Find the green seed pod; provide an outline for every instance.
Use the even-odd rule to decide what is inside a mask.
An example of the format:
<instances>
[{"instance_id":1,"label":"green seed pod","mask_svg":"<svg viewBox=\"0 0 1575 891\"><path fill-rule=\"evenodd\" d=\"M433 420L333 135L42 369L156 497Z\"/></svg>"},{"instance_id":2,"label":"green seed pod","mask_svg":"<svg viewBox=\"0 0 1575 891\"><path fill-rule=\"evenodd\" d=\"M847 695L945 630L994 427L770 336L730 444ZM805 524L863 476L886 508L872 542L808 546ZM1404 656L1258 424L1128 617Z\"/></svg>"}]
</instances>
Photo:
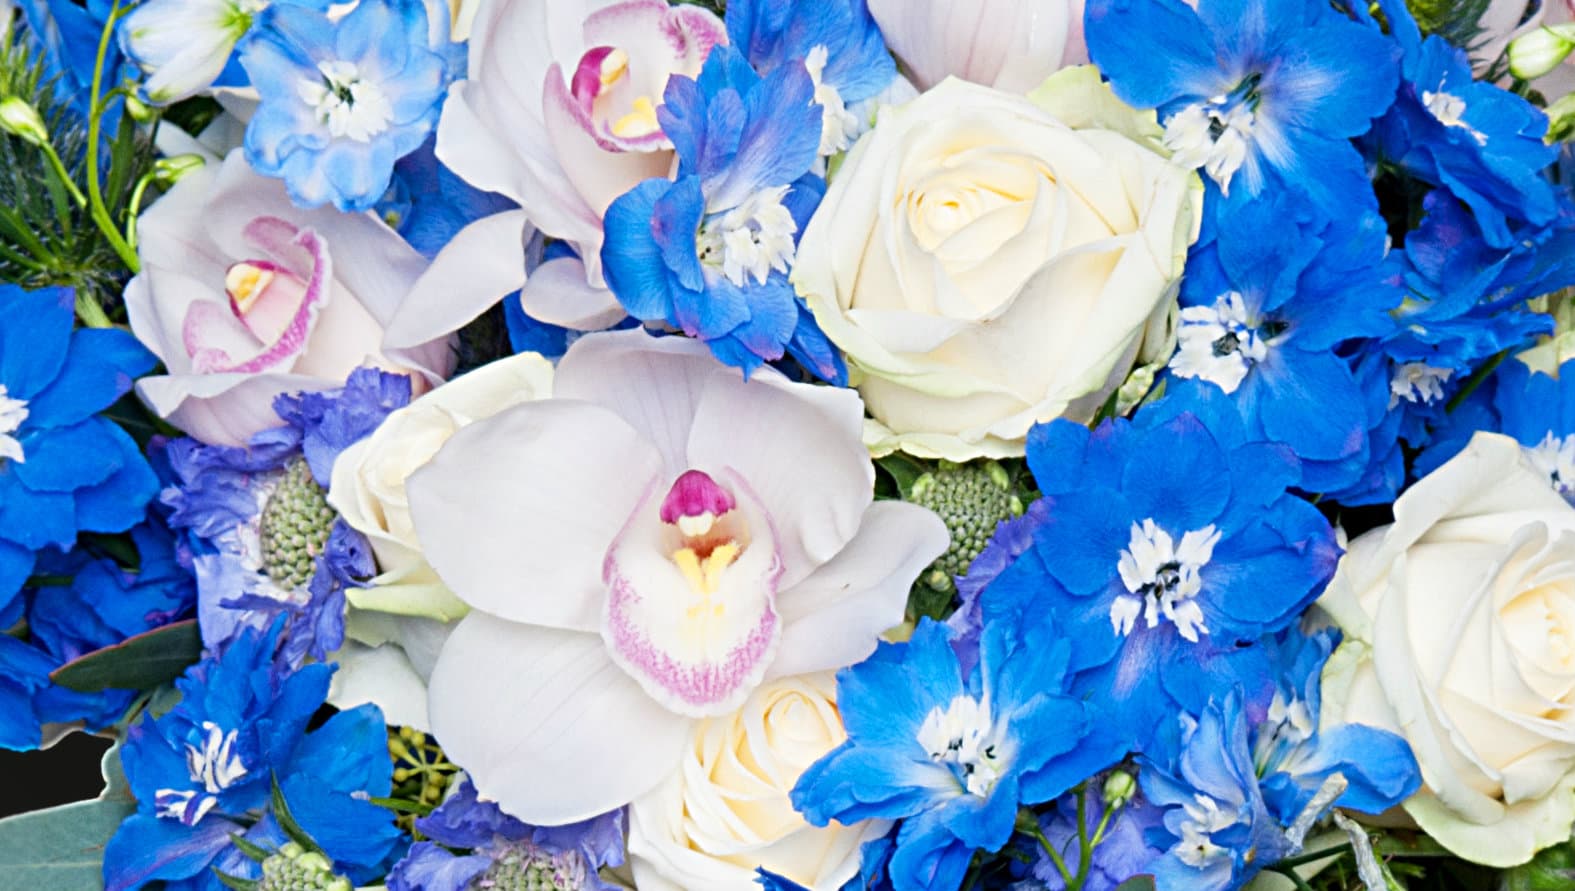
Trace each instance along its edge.
<instances>
[{"instance_id":1,"label":"green seed pod","mask_svg":"<svg viewBox=\"0 0 1575 891\"><path fill-rule=\"evenodd\" d=\"M263 568L281 586L300 588L308 584L315 570L316 559L323 551L337 513L327 504L325 491L316 483L304 458L297 458L286 467L283 476L261 512L260 529Z\"/></svg>"}]
</instances>

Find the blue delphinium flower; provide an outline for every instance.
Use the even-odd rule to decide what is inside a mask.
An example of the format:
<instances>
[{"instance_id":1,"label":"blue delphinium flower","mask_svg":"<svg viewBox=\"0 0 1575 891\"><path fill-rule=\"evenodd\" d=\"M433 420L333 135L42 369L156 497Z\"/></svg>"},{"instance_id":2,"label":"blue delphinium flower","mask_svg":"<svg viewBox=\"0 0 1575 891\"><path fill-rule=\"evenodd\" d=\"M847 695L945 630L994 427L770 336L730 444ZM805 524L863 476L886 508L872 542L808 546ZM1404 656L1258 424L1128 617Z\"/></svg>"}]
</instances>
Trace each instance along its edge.
<instances>
[{"instance_id":1,"label":"blue delphinium flower","mask_svg":"<svg viewBox=\"0 0 1575 891\"><path fill-rule=\"evenodd\" d=\"M1546 115L1524 99L1474 77L1468 53L1434 34L1424 38L1404 1L1379 0L1393 40L1403 52L1403 78L1393 107L1375 126L1365 142L1377 158L1401 164L1410 175L1446 189L1472 209L1489 244L1503 249L1512 243L1511 220L1545 226L1557 213L1552 187L1540 174L1556 159L1557 149L1543 143L1548 124ZM1358 15L1366 16L1366 4L1352 4Z\"/></svg>"},{"instance_id":2,"label":"blue delphinium flower","mask_svg":"<svg viewBox=\"0 0 1575 891\"><path fill-rule=\"evenodd\" d=\"M135 698L135 691L115 689L86 694L52 684L48 673L73 660L189 616L195 605L195 591L190 572L177 562L172 535L161 524L144 524L131 531L141 559L137 572L126 572L109 559L90 560L80 552L45 561L42 568L52 575L71 576L70 585L37 587L25 591L26 639L0 636L0 661L9 665L7 684L13 689L21 685L30 691L26 701L0 711L0 748L32 749L39 745L41 725L79 723L92 732L116 722ZM2 653L8 648L26 648L33 653Z\"/></svg>"},{"instance_id":3,"label":"blue delphinium flower","mask_svg":"<svg viewBox=\"0 0 1575 891\"><path fill-rule=\"evenodd\" d=\"M1163 822L1149 833L1148 842L1166 850L1148 866L1158 888L1184 888L1196 891L1225 891L1241 887L1256 873L1296 850L1265 804L1254 770L1240 697L1233 693L1209 705L1184 733L1182 745L1172 758L1140 759L1140 782L1146 800L1163 810Z\"/></svg>"},{"instance_id":4,"label":"blue delphinium flower","mask_svg":"<svg viewBox=\"0 0 1575 891\"><path fill-rule=\"evenodd\" d=\"M306 731L327 693L332 666L317 663L292 672L275 657L283 622L264 632L246 629L219 654L192 667L176 684L182 701L159 718L148 715L128 729L121 759L139 810L124 821L104 852L105 891L127 891L157 879L172 883L168 887L220 888L208 867L231 846L231 834L245 831L267 810L275 781L297 824L325 849L335 853L337 865L358 882L371 878L386 860L400 834L388 813L366 799L390 794L392 769L383 718L373 705L338 713L313 731Z\"/></svg>"},{"instance_id":5,"label":"blue delphinium flower","mask_svg":"<svg viewBox=\"0 0 1575 891\"><path fill-rule=\"evenodd\" d=\"M1338 772L1348 784L1332 806L1377 815L1407 799L1421 786L1420 770L1407 742L1393 733L1359 724L1320 726L1321 679L1323 668L1338 641L1338 631L1327 630L1308 635L1292 628L1269 646L1276 652L1276 691L1264 714L1255 717L1250 736L1253 764L1267 807L1283 826L1290 827L1310 803L1326 780Z\"/></svg>"},{"instance_id":6,"label":"blue delphinium flower","mask_svg":"<svg viewBox=\"0 0 1575 891\"><path fill-rule=\"evenodd\" d=\"M331 202L341 210L370 210L388 190L397 160L420 147L435 127L449 78L446 27L437 42L429 31L429 13L422 0L364 0L337 22L315 10L293 5L273 5L263 12L256 28L240 51L240 60L261 100L245 132L246 159L259 173L284 179L293 202L308 207Z\"/></svg>"},{"instance_id":7,"label":"blue delphinium flower","mask_svg":"<svg viewBox=\"0 0 1575 891\"><path fill-rule=\"evenodd\" d=\"M1398 77L1396 48L1378 34L1337 14L1325 0L1199 0L1195 10L1180 0L1089 0L1086 9L1086 35L1090 55L1123 100L1137 107L1158 109L1166 140L1178 163L1202 168L1232 200L1281 189L1305 196L1330 217L1344 213L1350 196L1369 189L1361 156L1348 140L1363 134L1393 100Z\"/></svg>"},{"instance_id":8,"label":"blue delphinium flower","mask_svg":"<svg viewBox=\"0 0 1575 891\"><path fill-rule=\"evenodd\" d=\"M259 433L248 448L209 446L186 438L168 444L167 455L175 481L160 498L171 510L170 525L190 538L198 582L198 615L205 645L216 648L245 627L265 628L282 612L291 616L282 653L294 665L309 654L320 659L343 642L344 585L374 574L368 546L335 516L325 497L334 459L343 449L370 434L389 413L409 403L409 378L369 369L357 369L341 390L279 397L274 406L286 425Z\"/></svg>"},{"instance_id":9,"label":"blue delphinium flower","mask_svg":"<svg viewBox=\"0 0 1575 891\"><path fill-rule=\"evenodd\" d=\"M788 282L798 238L824 193L824 181L812 174L821 132L821 109L813 103L814 85L802 64L784 63L762 78L736 49L719 46L712 51L698 79L671 78L657 116L678 151L677 181L650 178L613 202L605 216L606 241L601 254L608 285L632 317L671 324L706 342L718 359L747 373L790 352L821 378L845 383L846 368Z\"/></svg>"},{"instance_id":10,"label":"blue delphinium flower","mask_svg":"<svg viewBox=\"0 0 1575 891\"><path fill-rule=\"evenodd\" d=\"M1286 491L1299 481L1299 465L1289 448L1250 437L1231 403L1214 388L1197 388L1185 399L1180 393L1139 411L1134 420L1109 420L1094 431L1064 419L1033 428L1027 442L1027 460L1046 503L1033 529L1033 545L1004 570L981 594L984 626L1048 622L1071 647L1071 691L1097 705L1095 731L1119 752L1161 745L1154 731L1181 707L1198 713L1212 694L1246 682L1254 699L1269 696L1265 659L1257 640L1290 624L1317 595L1333 572L1339 551L1330 525L1312 505Z\"/></svg>"},{"instance_id":11,"label":"blue delphinium flower","mask_svg":"<svg viewBox=\"0 0 1575 891\"><path fill-rule=\"evenodd\" d=\"M114 423L96 415L128 392L135 378L151 370L157 360L128 333L117 329L73 329L74 292L60 287L29 292L13 285L0 285L0 607L9 602L33 569L38 552L49 547L65 552L74 546L78 532L123 532L140 522L159 483L134 441Z\"/></svg>"},{"instance_id":12,"label":"blue delphinium flower","mask_svg":"<svg viewBox=\"0 0 1575 891\"><path fill-rule=\"evenodd\" d=\"M1388 312L1400 304L1404 293L1384 262L1388 239L1379 215L1354 208L1347 218L1329 221L1291 194L1278 192L1225 207L1217 205L1190 257L1182 286L1178 349L1166 369L1169 376L1218 386L1237 407L1254 438L1288 444L1302 463L1301 489L1322 494L1342 492L1361 480L1375 459L1393 451L1374 448L1371 432L1382 423L1390 396L1387 387L1373 387L1357 376L1346 353L1365 339L1392 332L1396 324ZM1320 423L1306 423L1308 404L1319 405ZM1358 501L1383 500L1390 490Z\"/></svg>"},{"instance_id":13,"label":"blue delphinium flower","mask_svg":"<svg viewBox=\"0 0 1575 891\"><path fill-rule=\"evenodd\" d=\"M1423 198L1424 216L1418 228L1407 234L1402 259L1408 299L1395 311L1396 326L1366 360L1388 363L1392 408L1402 412L1401 435L1414 447L1426 446L1432 427L1444 425L1446 404L1482 364L1500 352L1528 346L1535 335L1551 330L1552 318L1528 309L1527 300L1575 284L1575 208L1568 208L1551 226L1509 223L1515 241L1508 249L1490 246L1479 219L1448 191L1435 190Z\"/></svg>"},{"instance_id":14,"label":"blue delphinium flower","mask_svg":"<svg viewBox=\"0 0 1575 891\"><path fill-rule=\"evenodd\" d=\"M1506 433L1520 443L1532 464L1548 477L1551 486L1575 505L1575 359L1565 361L1554 376L1528 366L1524 360L1513 357L1506 360L1473 395L1447 416L1444 426L1435 434L1428 449L1417 457L1413 472L1420 478L1459 454L1478 430Z\"/></svg>"},{"instance_id":15,"label":"blue delphinium flower","mask_svg":"<svg viewBox=\"0 0 1575 891\"><path fill-rule=\"evenodd\" d=\"M1010 839L1019 805L1053 800L1094 770L1108 766L1104 753L1090 753L1079 748L1089 722L1085 704L1062 694L1070 648L1046 625L1021 628L998 622L985 626L978 667L962 673L948 627L925 618L905 645L882 645L869 660L838 673L838 703L849 739L805 771L792 793L793 804L815 826L873 818L904 819L888 871L896 891L919 889L956 891L976 850L998 851Z\"/></svg>"},{"instance_id":16,"label":"blue delphinium flower","mask_svg":"<svg viewBox=\"0 0 1575 891\"><path fill-rule=\"evenodd\" d=\"M530 826L502 812L494 803L481 801L467 778L438 809L414 822L417 830L429 840L417 842L387 876L390 891L463 891L474 887L563 889L567 891L612 891L619 886L603 881L597 872L602 866L617 867L624 863L625 813L621 809L573 824L551 827ZM454 850L470 850L469 854L456 854Z\"/></svg>"},{"instance_id":17,"label":"blue delphinium flower","mask_svg":"<svg viewBox=\"0 0 1575 891\"><path fill-rule=\"evenodd\" d=\"M767 74L784 65L802 64L814 82L814 98L823 113L818 154L827 156L846 151L868 126L849 107L874 97L887 87L897 75L896 67L865 0L735 0L727 5L725 19L730 41L760 73Z\"/></svg>"}]
</instances>

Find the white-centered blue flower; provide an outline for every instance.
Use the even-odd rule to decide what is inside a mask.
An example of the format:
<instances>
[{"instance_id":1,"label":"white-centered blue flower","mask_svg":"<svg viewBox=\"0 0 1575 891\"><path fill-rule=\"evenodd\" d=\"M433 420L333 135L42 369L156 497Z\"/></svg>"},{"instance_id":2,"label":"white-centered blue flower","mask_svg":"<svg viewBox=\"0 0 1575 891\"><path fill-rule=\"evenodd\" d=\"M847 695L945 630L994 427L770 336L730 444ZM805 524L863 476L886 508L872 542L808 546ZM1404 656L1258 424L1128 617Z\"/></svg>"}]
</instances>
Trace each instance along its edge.
<instances>
[{"instance_id":1,"label":"white-centered blue flower","mask_svg":"<svg viewBox=\"0 0 1575 891\"><path fill-rule=\"evenodd\" d=\"M389 189L395 161L420 147L435 126L448 82L446 19L433 28L423 0L364 0L340 20L302 6L276 5L264 11L240 51L240 60L261 100L246 130L246 158L259 173L284 179L294 203L311 207L330 202L343 211L369 210Z\"/></svg>"}]
</instances>

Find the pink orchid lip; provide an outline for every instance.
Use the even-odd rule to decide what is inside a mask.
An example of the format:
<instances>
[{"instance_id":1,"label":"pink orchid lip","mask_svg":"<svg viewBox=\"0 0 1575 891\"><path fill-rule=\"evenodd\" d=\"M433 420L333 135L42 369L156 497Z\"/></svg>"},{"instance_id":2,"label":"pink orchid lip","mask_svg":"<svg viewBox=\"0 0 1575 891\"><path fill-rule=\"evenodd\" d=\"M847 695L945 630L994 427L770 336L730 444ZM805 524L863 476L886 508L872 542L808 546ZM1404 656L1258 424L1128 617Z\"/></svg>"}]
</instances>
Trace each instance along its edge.
<instances>
[{"instance_id":1,"label":"pink orchid lip","mask_svg":"<svg viewBox=\"0 0 1575 891\"><path fill-rule=\"evenodd\" d=\"M314 230L298 227L279 218L258 217L246 226L243 235L272 259L249 260L232 266L229 270L248 269L277 278L240 300L231 292L228 307L204 300L192 302L182 324L182 343L197 373L256 373L276 369L303 350L317 315L328 294L332 278L331 260L326 245ZM221 339L231 343L253 340L260 346L251 357L236 359L228 349L214 344ZM227 292L233 283L226 281Z\"/></svg>"},{"instance_id":2,"label":"pink orchid lip","mask_svg":"<svg viewBox=\"0 0 1575 891\"><path fill-rule=\"evenodd\" d=\"M725 476L742 501L702 471L690 470L674 481L658 510L653 512L654 491L649 491L607 551L602 576L608 591L602 632L612 659L654 697L675 712L696 717L723 714L737 707L761 681L777 649L782 623L774 601L783 567L774 526L747 484L730 470ZM699 528L684 521L705 517Z\"/></svg>"}]
</instances>

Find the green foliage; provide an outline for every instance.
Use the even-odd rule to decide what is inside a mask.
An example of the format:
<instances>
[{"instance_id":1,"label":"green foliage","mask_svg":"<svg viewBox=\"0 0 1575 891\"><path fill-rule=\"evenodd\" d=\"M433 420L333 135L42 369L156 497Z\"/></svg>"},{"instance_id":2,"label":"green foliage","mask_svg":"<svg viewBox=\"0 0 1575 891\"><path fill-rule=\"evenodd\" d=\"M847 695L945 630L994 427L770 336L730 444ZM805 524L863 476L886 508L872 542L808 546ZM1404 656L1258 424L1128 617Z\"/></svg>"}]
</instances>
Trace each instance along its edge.
<instances>
[{"instance_id":1,"label":"green foliage","mask_svg":"<svg viewBox=\"0 0 1575 891\"><path fill-rule=\"evenodd\" d=\"M1575 840L1546 849L1540 853L1530 862L1509 870L1501 877L1499 885L1500 891L1567 891L1575 886Z\"/></svg>"},{"instance_id":2,"label":"green foliage","mask_svg":"<svg viewBox=\"0 0 1575 891\"><path fill-rule=\"evenodd\" d=\"M1483 35L1479 22L1490 6L1493 0L1407 0L1408 6L1424 34L1436 34L1458 47L1469 50L1481 42Z\"/></svg>"},{"instance_id":3,"label":"green foliage","mask_svg":"<svg viewBox=\"0 0 1575 891\"><path fill-rule=\"evenodd\" d=\"M106 308L113 319L128 271L123 260L95 222L89 209L81 204L57 174L46 151L19 136L5 133L0 134L0 280L32 287L63 285L77 288ZM88 126L56 93L55 84L44 77L42 63L17 39L0 41L0 98L18 97L37 109L49 131L50 142L80 195L86 188ZM139 181L153 167L154 151L150 137L140 132L129 115L122 114L118 130L105 138L105 155L100 158L102 194L111 219L121 224L131 215L133 196Z\"/></svg>"},{"instance_id":4,"label":"green foliage","mask_svg":"<svg viewBox=\"0 0 1575 891\"><path fill-rule=\"evenodd\" d=\"M105 846L123 819L136 809L120 768L119 749L117 745L105 754L102 766L107 788L97 799L24 814L0 820L0 873L5 887L43 891L90 891L102 888L102 859Z\"/></svg>"},{"instance_id":5,"label":"green foliage","mask_svg":"<svg viewBox=\"0 0 1575 891\"><path fill-rule=\"evenodd\" d=\"M171 624L130 638L118 644L89 653L58 668L49 676L56 684L80 692L91 693L111 689L151 690L176 678L188 667L200 660L202 646L196 619Z\"/></svg>"}]
</instances>

